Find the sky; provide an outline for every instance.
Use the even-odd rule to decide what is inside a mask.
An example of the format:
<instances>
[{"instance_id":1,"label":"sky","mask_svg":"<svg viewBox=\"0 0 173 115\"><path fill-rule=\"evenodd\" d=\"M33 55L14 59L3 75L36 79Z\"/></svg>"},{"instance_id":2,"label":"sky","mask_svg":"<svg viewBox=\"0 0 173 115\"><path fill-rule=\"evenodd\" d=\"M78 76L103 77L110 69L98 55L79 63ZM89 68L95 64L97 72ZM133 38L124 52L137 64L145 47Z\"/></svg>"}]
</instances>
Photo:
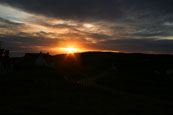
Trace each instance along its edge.
<instances>
[{"instance_id":1,"label":"sky","mask_svg":"<svg viewBox=\"0 0 173 115\"><path fill-rule=\"evenodd\" d=\"M38 52L43 51L54 55L55 54L64 53L63 48L72 47L76 48L80 51L114 51L132 53L154 53L173 54L173 0L0 0L0 41L2 41L2 47L11 50L13 56L19 56L25 53Z\"/></svg>"}]
</instances>

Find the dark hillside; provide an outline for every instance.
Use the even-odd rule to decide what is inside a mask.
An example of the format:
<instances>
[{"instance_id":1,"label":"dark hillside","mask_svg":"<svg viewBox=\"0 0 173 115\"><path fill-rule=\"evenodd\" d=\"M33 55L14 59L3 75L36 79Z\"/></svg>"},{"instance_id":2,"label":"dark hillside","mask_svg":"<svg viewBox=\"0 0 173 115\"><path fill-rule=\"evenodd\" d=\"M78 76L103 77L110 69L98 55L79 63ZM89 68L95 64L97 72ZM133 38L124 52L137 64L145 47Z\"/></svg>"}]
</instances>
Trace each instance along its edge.
<instances>
[{"instance_id":1,"label":"dark hillside","mask_svg":"<svg viewBox=\"0 0 173 115\"><path fill-rule=\"evenodd\" d=\"M78 113L82 114L97 113L103 113L107 114L114 113L120 113L124 114L129 113L163 113L161 114L173 113L173 101L172 97L173 81L173 55L158 55L136 54L110 53L108 52L88 52L86 53L81 53L70 55L42 56L41 58L37 55L27 56L20 58L10 58L11 61L14 67L14 71L5 75L1 75L0 86L0 98L1 104L0 113L46 113ZM41 62L37 61L39 59L43 60Z\"/></svg>"}]
</instances>

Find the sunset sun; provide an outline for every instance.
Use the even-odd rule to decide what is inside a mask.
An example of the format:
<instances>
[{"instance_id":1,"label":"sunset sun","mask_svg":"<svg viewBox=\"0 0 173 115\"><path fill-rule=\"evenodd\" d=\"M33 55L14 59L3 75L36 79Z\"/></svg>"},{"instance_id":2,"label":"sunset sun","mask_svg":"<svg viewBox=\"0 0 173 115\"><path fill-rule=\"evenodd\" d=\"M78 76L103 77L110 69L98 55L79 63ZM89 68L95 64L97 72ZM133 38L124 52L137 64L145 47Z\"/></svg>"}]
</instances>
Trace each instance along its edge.
<instances>
[{"instance_id":1,"label":"sunset sun","mask_svg":"<svg viewBox=\"0 0 173 115\"><path fill-rule=\"evenodd\" d=\"M63 54L71 54L83 52L86 52L87 50L82 44L74 42L64 42L60 44L58 44L58 47L54 47L52 50L55 52L59 52Z\"/></svg>"},{"instance_id":2,"label":"sunset sun","mask_svg":"<svg viewBox=\"0 0 173 115\"><path fill-rule=\"evenodd\" d=\"M66 48L67 53L74 53L78 50L76 48Z\"/></svg>"}]
</instances>

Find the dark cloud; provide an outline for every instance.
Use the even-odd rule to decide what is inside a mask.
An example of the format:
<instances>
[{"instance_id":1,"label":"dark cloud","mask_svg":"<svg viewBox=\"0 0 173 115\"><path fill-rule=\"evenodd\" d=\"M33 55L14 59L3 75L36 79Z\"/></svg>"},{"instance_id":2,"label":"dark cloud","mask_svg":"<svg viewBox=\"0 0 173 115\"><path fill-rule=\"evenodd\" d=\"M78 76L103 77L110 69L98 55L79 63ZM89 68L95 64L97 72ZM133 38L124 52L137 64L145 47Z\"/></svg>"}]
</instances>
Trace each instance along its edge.
<instances>
[{"instance_id":1,"label":"dark cloud","mask_svg":"<svg viewBox=\"0 0 173 115\"><path fill-rule=\"evenodd\" d=\"M108 35L102 34L98 34L92 33L94 34L91 34L88 36L97 40L108 40L112 38L113 37Z\"/></svg>"},{"instance_id":2,"label":"dark cloud","mask_svg":"<svg viewBox=\"0 0 173 115\"><path fill-rule=\"evenodd\" d=\"M23 46L27 46L25 47L30 46L49 46L54 45L58 42L55 42L59 40L58 39L54 39L39 37L29 36L31 35L23 37L19 36L15 36L9 35L10 36L4 35L6 36L0 36L2 42L7 43L14 43L21 44Z\"/></svg>"},{"instance_id":3,"label":"dark cloud","mask_svg":"<svg viewBox=\"0 0 173 115\"><path fill-rule=\"evenodd\" d=\"M3 18L0 18L0 36L3 35L9 35L13 34L16 35L20 33L21 33L21 31L27 28L25 25L26 24L13 22ZM1 38L0 40L1 42Z\"/></svg>"},{"instance_id":4,"label":"dark cloud","mask_svg":"<svg viewBox=\"0 0 173 115\"><path fill-rule=\"evenodd\" d=\"M33 13L40 14L53 17L65 19L85 20L102 19L102 18L106 19L110 19L113 17L111 16L121 17L121 12L118 8L118 1L116 0L109 0L109 2L108 2L104 0L50 0L27 0L1 0L0 2L2 3L6 3L13 6Z\"/></svg>"},{"instance_id":5,"label":"dark cloud","mask_svg":"<svg viewBox=\"0 0 173 115\"><path fill-rule=\"evenodd\" d=\"M139 39L132 39L128 38L130 39L122 39L112 40L106 41L96 45L98 49L99 48L102 48L100 47L107 49L105 50L110 50L121 51L133 53L135 52L146 53L158 53L169 54L173 54L173 40L158 40L154 38L146 39L147 38Z\"/></svg>"},{"instance_id":6,"label":"dark cloud","mask_svg":"<svg viewBox=\"0 0 173 115\"><path fill-rule=\"evenodd\" d=\"M12 22L3 18L0 17L0 28L11 28L15 27L16 28L23 25L24 24Z\"/></svg>"},{"instance_id":7,"label":"dark cloud","mask_svg":"<svg viewBox=\"0 0 173 115\"><path fill-rule=\"evenodd\" d=\"M0 22L5 24L14 25L12 26L18 25L22 25L19 23L12 22L3 18L0 18Z\"/></svg>"},{"instance_id":8,"label":"dark cloud","mask_svg":"<svg viewBox=\"0 0 173 115\"><path fill-rule=\"evenodd\" d=\"M6 3L13 6L33 13L40 14L53 17L66 19L89 20L99 20L97 19L111 20L124 19L122 20L128 19L134 21L133 18L134 17L139 20L145 18L149 18L153 17L154 18L173 13L173 9L172 7L173 1L171 0L50 0L0 0L1 3Z\"/></svg>"}]
</instances>

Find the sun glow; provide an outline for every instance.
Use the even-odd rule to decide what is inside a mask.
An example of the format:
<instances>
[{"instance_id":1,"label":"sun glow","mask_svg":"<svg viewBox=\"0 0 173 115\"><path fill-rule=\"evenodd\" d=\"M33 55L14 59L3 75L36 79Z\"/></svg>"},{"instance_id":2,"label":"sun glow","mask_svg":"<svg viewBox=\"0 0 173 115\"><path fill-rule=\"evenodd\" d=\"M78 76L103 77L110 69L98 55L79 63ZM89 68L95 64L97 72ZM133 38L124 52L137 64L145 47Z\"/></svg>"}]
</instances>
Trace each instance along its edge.
<instances>
[{"instance_id":1,"label":"sun glow","mask_svg":"<svg viewBox=\"0 0 173 115\"><path fill-rule=\"evenodd\" d=\"M65 41L66 42L58 42L58 47L56 47L52 48L53 51L60 54L71 54L80 53L88 51L89 50L85 47L86 46L78 42L70 41L69 42Z\"/></svg>"},{"instance_id":2,"label":"sun glow","mask_svg":"<svg viewBox=\"0 0 173 115\"><path fill-rule=\"evenodd\" d=\"M77 52L77 48L66 48L64 49L68 52L66 53L73 53Z\"/></svg>"}]
</instances>

